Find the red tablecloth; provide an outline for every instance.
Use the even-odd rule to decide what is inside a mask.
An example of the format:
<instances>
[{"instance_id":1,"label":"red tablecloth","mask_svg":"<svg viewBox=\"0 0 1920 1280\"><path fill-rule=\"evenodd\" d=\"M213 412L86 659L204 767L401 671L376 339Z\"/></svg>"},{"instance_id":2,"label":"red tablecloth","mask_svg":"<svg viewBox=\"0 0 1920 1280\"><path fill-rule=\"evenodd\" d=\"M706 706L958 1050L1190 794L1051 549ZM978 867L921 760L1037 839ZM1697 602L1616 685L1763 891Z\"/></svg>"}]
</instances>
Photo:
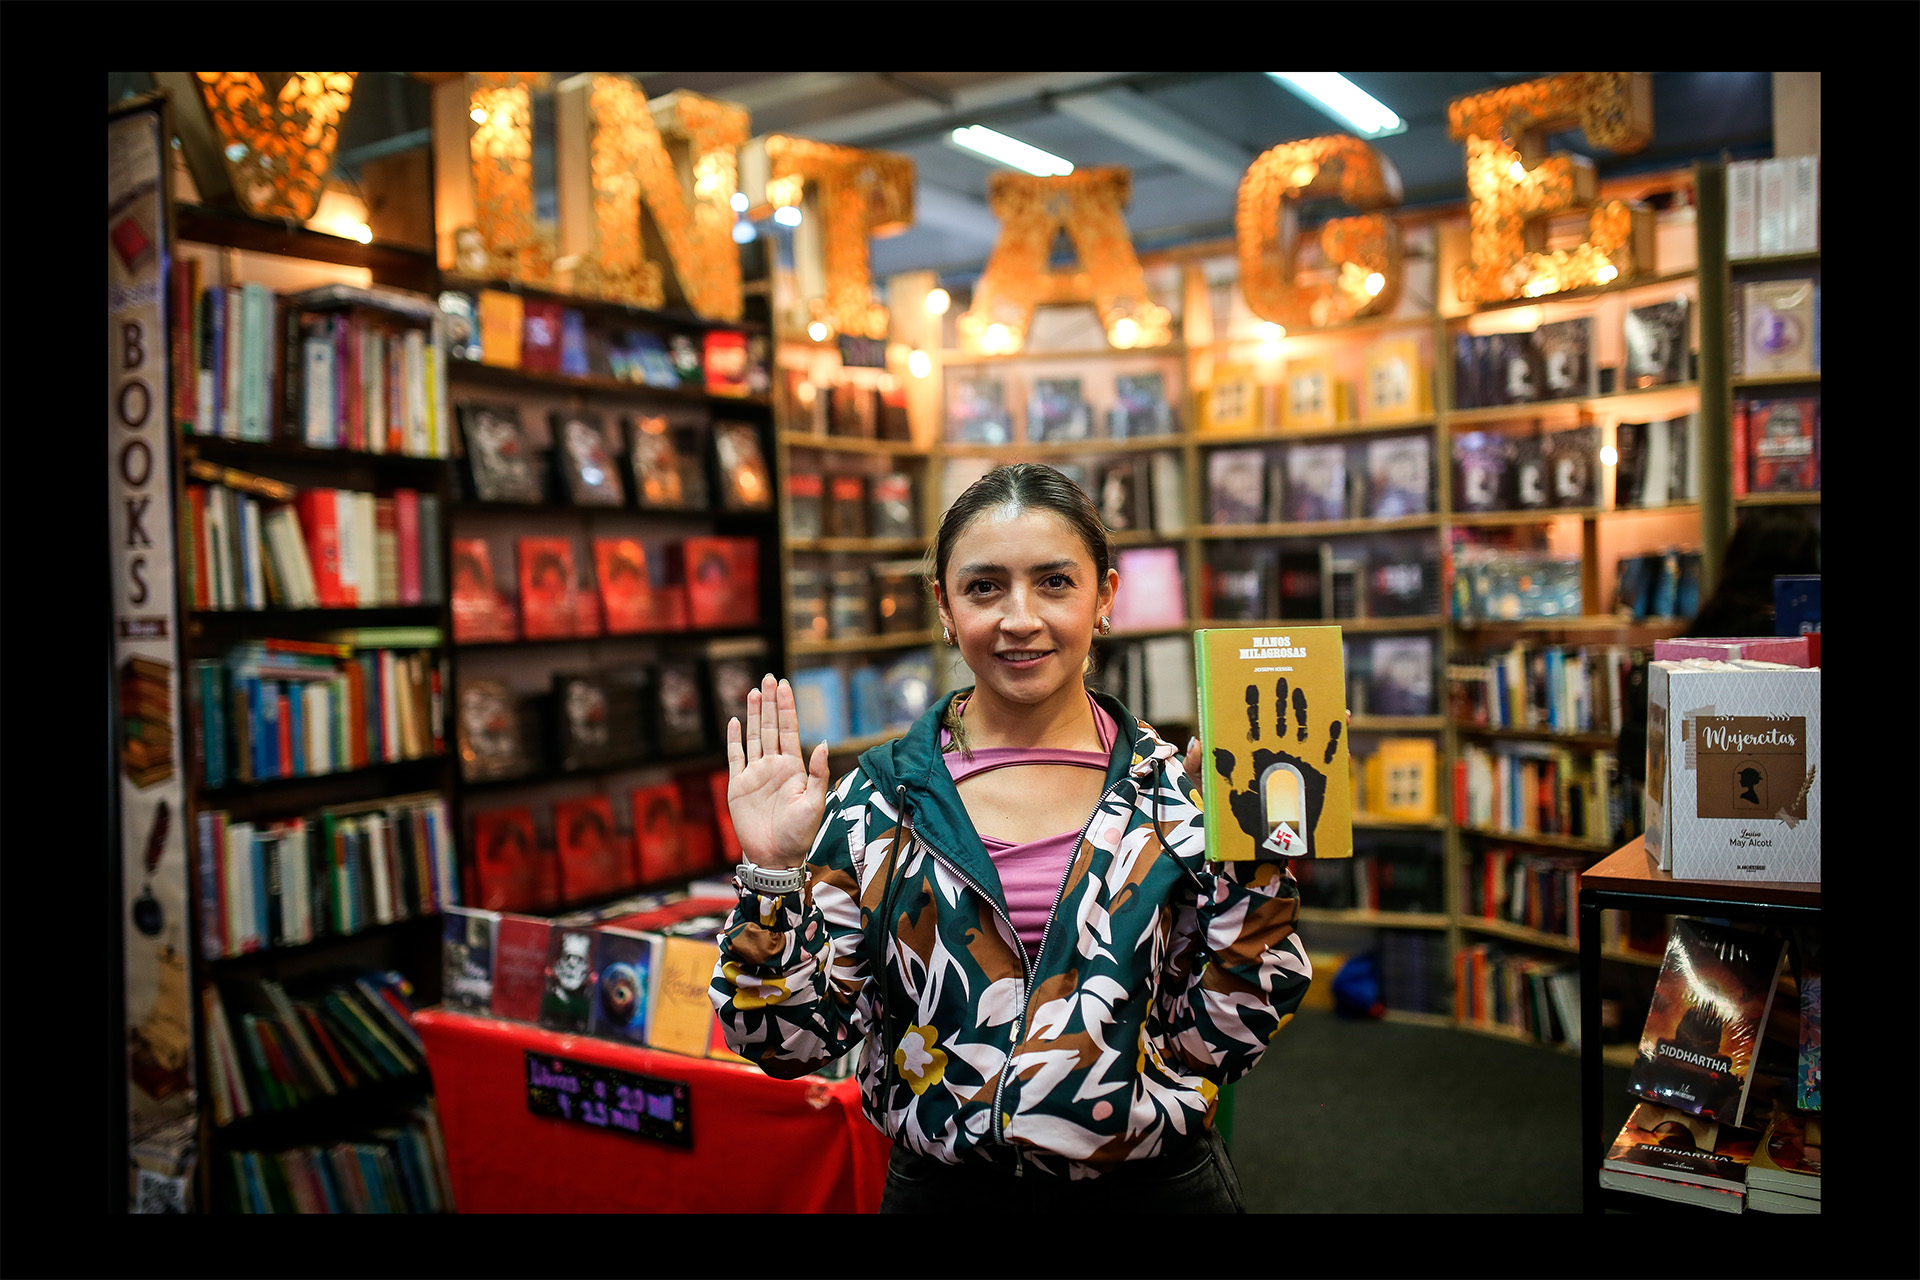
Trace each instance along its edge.
<instances>
[{"instance_id":1,"label":"red tablecloth","mask_svg":"<svg viewBox=\"0 0 1920 1280\"><path fill-rule=\"evenodd\" d=\"M856 1081L773 1080L751 1066L692 1058L547 1031L536 1027L430 1009L415 1015L434 1081L457 1207L460 1212L706 1212L815 1213L874 1212L879 1205L888 1154L888 1140L862 1115ZM535 1114L528 1109L526 1050L689 1084L693 1146L688 1149Z\"/></svg>"}]
</instances>

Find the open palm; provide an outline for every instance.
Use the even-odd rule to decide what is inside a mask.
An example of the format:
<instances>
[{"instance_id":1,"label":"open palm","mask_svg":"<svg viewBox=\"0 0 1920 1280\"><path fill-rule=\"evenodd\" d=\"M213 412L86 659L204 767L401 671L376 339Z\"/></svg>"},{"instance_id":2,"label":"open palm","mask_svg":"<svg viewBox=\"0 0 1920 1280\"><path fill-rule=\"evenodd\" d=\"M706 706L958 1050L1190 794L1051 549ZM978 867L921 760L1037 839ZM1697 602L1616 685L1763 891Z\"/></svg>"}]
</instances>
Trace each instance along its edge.
<instances>
[{"instance_id":1,"label":"open palm","mask_svg":"<svg viewBox=\"0 0 1920 1280\"><path fill-rule=\"evenodd\" d=\"M804 862L824 815L828 776L826 743L818 744L810 759L802 753L791 685L768 674L759 689L749 690L744 740L739 718L729 719L727 734L729 777L727 797L730 815L747 862L770 868L798 867Z\"/></svg>"}]
</instances>

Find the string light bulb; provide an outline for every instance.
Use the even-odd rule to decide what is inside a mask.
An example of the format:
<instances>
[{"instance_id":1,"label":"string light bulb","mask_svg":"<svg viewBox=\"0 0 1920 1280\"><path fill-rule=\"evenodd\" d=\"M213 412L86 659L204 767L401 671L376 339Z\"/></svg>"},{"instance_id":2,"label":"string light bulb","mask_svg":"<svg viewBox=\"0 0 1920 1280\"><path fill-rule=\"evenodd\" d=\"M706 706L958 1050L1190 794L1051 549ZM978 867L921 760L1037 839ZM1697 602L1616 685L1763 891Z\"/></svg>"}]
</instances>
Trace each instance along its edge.
<instances>
[{"instance_id":1,"label":"string light bulb","mask_svg":"<svg viewBox=\"0 0 1920 1280\"><path fill-rule=\"evenodd\" d=\"M816 342L824 342L828 336L829 332L828 328L822 321L814 321L808 327L807 331L810 338Z\"/></svg>"},{"instance_id":2,"label":"string light bulb","mask_svg":"<svg viewBox=\"0 0 1920 1280\"><path fill-rule=\"evenodd\" d=\"M1369 296L1377 296L1384 288L1386 282L1383 274L1379 272L1374 272L1367 275L1364 282L1365 289Z\"/></svg>"},{"instance_id":3,"label":"string light bulb","mask_svg":"<svg viewBox=\"0 0 1920 1280\"><path fill-rule=\"evenodd\" d=\"M1138 324L1130 318L1124 317L1114 323L1112 334L1115 345L1124 348L1131 348L1138 339Z\"/></svg>"},{"instance_id":4,"label":"string light bulb","mask_svg":"<svg viewBox=\"0 0 1920 1280\"><path fill-rule=\"evenodd\" d=\"M1526 170L1522 161L1515 159L1509 167L1509 177L1516 182L1523 181L1526 175Z\"/></svg>"},{"instance_id":5,"label":"string light bulb","mask_svg":"<svg viewBox=\"0 0 1920 1280\"><path fill-rule=\"evenodd\" d=\"M1619 457L1614 446L1608 445L1601 448L1599 455L1600 460L1604 466L1615 466Z\"/></svg>"},{"instance_id":6,"label":"string light bulb","mask_svg":"<svg viewBox=\"0 0 1920 1280\"><path fill-rule=\"evenodd\" d=\"M1260 326L1259 331L1261 338L1265 341L1270 343L1277 342L1286 336L1286 330L1284 326L1274 322L1263 322Z\"/></svg>"},{"instance_id":7,"label":"string light bulb","mask_svg":"<svg viewBox=\"0 0 1920 1280\"><path fill-rule=\"evenodd\" d=\"M488 114L484 108L476 105L470 112L470 118L475 124L483 125L487 122Z\"/></svg>"},{"instance_id":8,"label":"string light bulb","mask_svg":"<svg viewBox=\"0 0 1920 1280\"><path fill-rule=\"evenodd\" d=\"M735 191L730 198L730 208L737 213L744 213L749 208L749 200L746 194L740 191Z\"/></svg>"},{"instance_id":9,"label":"string light bulb","mask_svg":"<svg viewBox=\"0 0 1920 1280\"><path fill-rule=\"evenodd\" d=\"M1609 263L1598 268L1595 274L1595 279L1602 284L1611 282L1618 277L1618 269L1613 264Z\"/></svg>"},{"instance_id":10,"label":"string light bulb","mask_svg":"<svg viewBox=\"0 0 1920 1280\"><path fill-rule=\"evenodd\" d=\"M787 227L797 227L802 222L802 216L800 208L794 205L783 205L774 211L773 218L775 222Z\"/></svg>"},{"instance_id":11,"label":"string light bulb","mask_svg":"<svg viewBox=\"0 0 1920 1280\"><path fill-rule=\"evenodd\" d=\"M909 372L916 378L926 378L931 372L931 363L929 355L923 350L915 349L910 354L907 361Z\"/></svg>"},{"instance_id":12,"label":"string light bulb","mask_svg":"<svg viewBox=\"0 0 1920 1280\"><path fill-rule=\"evenodd\" d=\"M927 294L925 301L925 307L928 314L936 316L943 315L948 311L951 303L951 296L945 289L936 287Z\"/></svg>"},{"instance_id":13,"label":"string light bulb","mask_svg":"<svg viewBox=\"0 0 1920 1280\"><path fill-rule=\"evenodd\" d=\"M353 225L351 232L351 237L363 244L370 244L372 237L371 227L364 223Z\"/></svg>"}]
</instances>

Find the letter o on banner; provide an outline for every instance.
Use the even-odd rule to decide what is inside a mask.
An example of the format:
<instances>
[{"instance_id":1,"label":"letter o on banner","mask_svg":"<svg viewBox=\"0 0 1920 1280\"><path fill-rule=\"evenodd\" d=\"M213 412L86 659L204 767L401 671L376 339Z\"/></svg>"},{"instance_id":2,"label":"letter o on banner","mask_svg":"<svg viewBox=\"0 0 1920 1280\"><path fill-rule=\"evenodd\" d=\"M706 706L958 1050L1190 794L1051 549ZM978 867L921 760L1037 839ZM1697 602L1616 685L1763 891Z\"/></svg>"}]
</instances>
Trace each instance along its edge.
<instances>
[{"instance_id":1,"label":"letter o on banner","mask_svg":"<svg viewBox=\"0 0 1920 1280\"><path fill-rule=\"evenodd\" d=\"M1402 183L1394 166L1365 142L1347 135L1331 135L1277 145L1257 158L1242 179L1236 207L1236 238L1242 287L1249 309L1262 319L1286 326L1317 327L1388 312L1397 300L1402 281L1400 234L1392 215L1373 212L1330 220L1320 229L1320 247L1335 279L1319 284L1301 284L1298 271L1298 205L1307 195L1337 194L1354 208L1370 212L1400 203ZM1370 294L1365 283L1376 272L1384 279L1383 287Z\"/></svg>"}]
</instances>

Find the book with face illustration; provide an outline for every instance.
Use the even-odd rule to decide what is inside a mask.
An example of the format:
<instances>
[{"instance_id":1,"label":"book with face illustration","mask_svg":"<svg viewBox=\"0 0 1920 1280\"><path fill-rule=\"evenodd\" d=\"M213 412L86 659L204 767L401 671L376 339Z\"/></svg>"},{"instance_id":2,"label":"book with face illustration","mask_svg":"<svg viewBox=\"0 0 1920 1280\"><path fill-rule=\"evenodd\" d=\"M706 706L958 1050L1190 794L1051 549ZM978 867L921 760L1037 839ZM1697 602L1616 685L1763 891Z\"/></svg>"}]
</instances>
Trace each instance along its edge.
<instances>
[{"instance_id":1,"label":"book with face illustration","mask_svg":"<svg viewBox=\"0 0 1920 1280\"><path fill-rule=\"evenodd\" d=\"M1198 679L1203 808L1208 859L1232 861L1351 857L1353 853L1344 653L1340 627L1279 625L1254 628L1203 629L1193 635Z\"/></svg>"},{"instance_id":2,"label":"book with face illustration","mask_svg":"<svg viewBox=\"0 0 1920 1280\"><path fill-rule=\"evenodd\" d=\"M467 466L474 495L479 501L537 503L542 499L541 473L534 464L517 409L512 406L460 405L458 415L463 432Z\"/></svg>"}]
</instances>

